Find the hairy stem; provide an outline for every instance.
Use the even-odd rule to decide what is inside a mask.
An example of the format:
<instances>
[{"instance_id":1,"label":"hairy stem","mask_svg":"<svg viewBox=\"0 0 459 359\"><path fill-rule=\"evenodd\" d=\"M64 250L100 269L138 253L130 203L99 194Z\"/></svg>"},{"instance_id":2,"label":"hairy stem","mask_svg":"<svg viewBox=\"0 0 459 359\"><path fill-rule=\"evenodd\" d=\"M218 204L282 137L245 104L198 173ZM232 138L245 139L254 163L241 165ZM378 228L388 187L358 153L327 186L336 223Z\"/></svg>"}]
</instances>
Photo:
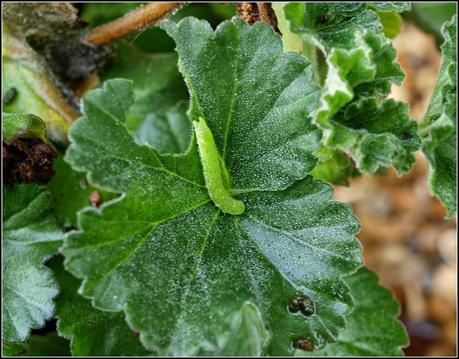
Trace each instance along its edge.
<instances>
[{"instance_id":1,"label":"hairy stem","mask_svg":"<svg viewBox=\"0 0 459 359\"><path fill-rule=\"evenodd\" d=\"M183 5L183 3L174 3L151 3L141 7L129 13L122 17L97 27L93 29L85 36L84 41L95 45L99 45L107 43L133 32L138 31L161 20L166 16Z\"/></svg>"}]
</instances>

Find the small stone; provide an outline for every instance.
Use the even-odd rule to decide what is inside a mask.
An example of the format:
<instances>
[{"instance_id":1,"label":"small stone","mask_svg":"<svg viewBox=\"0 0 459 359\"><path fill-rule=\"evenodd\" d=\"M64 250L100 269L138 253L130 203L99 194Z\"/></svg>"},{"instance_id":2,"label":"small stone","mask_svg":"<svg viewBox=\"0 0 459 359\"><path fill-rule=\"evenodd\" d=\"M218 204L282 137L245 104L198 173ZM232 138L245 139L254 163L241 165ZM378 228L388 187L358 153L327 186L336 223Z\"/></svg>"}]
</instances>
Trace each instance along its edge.
<instances>
[{"instance_id":1,"label":"small stone","mask_svg":"<svg viewBox=\"0 0 459 359\"><path fill-rule=\"evenodd\" d=\"M91 205L95 207L99 207L100 203L100 198L101 200L100 193L97 191L93 191L89 196L89 201Z\"/></svg>"}]
</instances>

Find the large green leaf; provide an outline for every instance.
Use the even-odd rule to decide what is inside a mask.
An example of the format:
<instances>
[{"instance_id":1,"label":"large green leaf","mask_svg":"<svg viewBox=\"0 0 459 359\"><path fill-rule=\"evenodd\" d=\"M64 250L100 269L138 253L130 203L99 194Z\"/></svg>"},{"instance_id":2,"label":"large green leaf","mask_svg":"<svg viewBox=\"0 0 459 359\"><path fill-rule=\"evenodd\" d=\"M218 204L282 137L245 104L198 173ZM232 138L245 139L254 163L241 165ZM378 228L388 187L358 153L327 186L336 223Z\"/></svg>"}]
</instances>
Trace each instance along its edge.
<instances>
[{"instance_id":1,"label":"large green leaf","mask_svg":"<svg viewBox=\"0 0 459 359\"><path fill-rule=\"evenodd\" d=\"M57 330L60 336L64 337L70 340L70 347L72 355L79 356L129 356L141 356L149 354L141 345L137 334L131 330L125 322L123 313L117 312L108 312L97 310L91 305L90 301L84 298L77 293L79 281L64 270L61 258L55 258L50 265L53 270L61 288L61 292L56 301Z\"/></svg>"},{"instance_id":2,"label":"large green leaf","mask_svg":"<svg viewBox=\"0 0 459 359\"><path fill-rule=\"evenodd\" d=\"M43 263L54 254L61 243L63 237L50 210L48 193L44 188L34 185L12 185L4 188L3 195L4 202L3 223L2 254L3 316L2 320L3 328L3 342L9 346L26 340L32 329L43 327L46 320L51 318L54 312L54 298L58 293L58 286L50 270Z\"/></svg>"},{"instance_id":3,"label":"large green leaf","mask_svg":"<svg viewBox=\"0 0 459 359\"><path fill-rule=\"evenodd\" d=\"M78 216L79 231L68 234L64 244L65 267L84 281L80 290L98 308L111 311L125 311L128 323L132 329L140 332L140 339L147 349L164 354L236 354L259 355L267 351L272 354L290 354L294 352L293 342L298 336L308 340L316 349L332 341L344 324L343 316L352 308L353 302L342 276L352 273L360 266L360 246L353 236L360 226L348 206L332 201L332 190L328 185L305 176L316 165L312 154L318 147L321 132L312 125L309 116L319 97L318 86L314 84L312 69L305 59L292 53L284 55L279 37L265 24L250 26L238 19L223 23L215 31L204 21L188 18L177 24L168 22L163 25L176 42L180 68L191 94L190 118L198 129L186 153L178 155L160 155L149 147L137 144L126 130L124 119L133 100L131 82L123 80L108 80L102 89L92 91L84 99L84 116L72 126L66 159L77 170L87 172L89 183L124 195L96 209L84 209ZM309 297L314 303L314 313L291 313L287 306L299 293ZM243 201L243 214L233 215L226 205ZM244 339L248 329L254 341L248 346Z\"/></svg>"},{"instance_id":4,"label":"large green leaf","mask_svg":"<svg viewBox=\"0 0 459 359\"><path fill-rule=\"evenodd\" d=\"M356 303L356 309L346 317L346 328L339 334L336 343L328 344L324 349L310 353L300 351L296 354L303 356L309 355L316 356L403 356L402 348L408 346L408 337L401 322L395 318L400 312L399 304L390 291L378 284L378 277L363 266L360 270L346 279Z\"/></svg>"},{"instance_id":5,"label":"large green leaf","mask_svg":"<svg viewBox=\"0 0 459 359\"><path fill-rule=\"evenodd\" d=\"M429 184L431 192L438 197L447 209L449 218L456 214L457 189L456 184L456 150L457 119L456 68L457 64L456 53L456 34L457 30L456 15L450 21L444 24L442 31L445 41L441 47L442 53L442 62L432 97L428 108L420 127L420 132L423 137L423 144L422 148L429 162Z\"/></svg>"},{"instance_id":6,"label":"large green leaf","mask_svg":"<svg viewBox=\"0 0 459 359\"><path fill-rule=\"evenodd\" d=\"M277 12L283 19L283 32L286 39L285 50L293 50L303 54L315 63L317 76L323 85L320 103L314 114L314 121L323 131L323 146L340 151L351 158L356 168L361 172L374 173L393 164L399 174L409 171L414 163L413 153L420 145L416 122L410 118L405 104L383 98L390 93L391 84L400 84L403 78L403 73L395 60L395 51L390 42L384 35L379 15L374 11L402 11L408 8L406 4L386 3L289 3L282 9L278 7ZM350 171L346 166L342 173L333 176L342 182L342 178ZM321 172L327 175L324 179L329 179L329 171ZM335 168L341 168L337 162Z\"/></svg>"}]
</instances>

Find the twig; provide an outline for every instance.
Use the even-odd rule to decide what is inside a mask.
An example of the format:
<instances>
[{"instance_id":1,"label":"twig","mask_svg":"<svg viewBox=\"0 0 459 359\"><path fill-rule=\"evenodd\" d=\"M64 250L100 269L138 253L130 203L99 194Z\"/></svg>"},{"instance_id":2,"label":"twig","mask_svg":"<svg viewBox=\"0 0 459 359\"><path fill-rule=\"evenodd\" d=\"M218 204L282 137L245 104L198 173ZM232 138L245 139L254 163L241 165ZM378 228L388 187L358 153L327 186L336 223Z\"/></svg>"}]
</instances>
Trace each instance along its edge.
<instances>
[{"instance_id":1,"label":"twig","mask_svg":"<svg viewBox=\"0 0 459 359\"><path fill-rule=\"evenodd\" d=\"M259 2L255 3L243 2L241 3L237 3L236 10L237 14L249 24L251 25L259 21L264 22L270 25L276 32L280 34L275 13L272 7L271 3L267 3Z\"/></svg>"},{"instance_id":2,"label":"twig","mask_svg":"<svg viewBox=\"0 0 459 359\"><path fill-rule=\"evenodd\" d=\"M268 16L267 4L262 2L257 2L258 13L259 15L260 20L271 25L271 21L269 15Z\"/></svg>"},{"instance_id":3,"label":"twig","mask_svg":"<svg viewBox=\"0 0 459 359\"><path fill-rule=\"evenodd\" d=\"M132 32L138 31L143 29L149 25L153 24L163 19L167 15L176 9L177 9L184 3L150 3L135 10L122 17L92 29L85 37L83 41L91 44L98 45L105 44Z\"/></svg>"}]
</instances>

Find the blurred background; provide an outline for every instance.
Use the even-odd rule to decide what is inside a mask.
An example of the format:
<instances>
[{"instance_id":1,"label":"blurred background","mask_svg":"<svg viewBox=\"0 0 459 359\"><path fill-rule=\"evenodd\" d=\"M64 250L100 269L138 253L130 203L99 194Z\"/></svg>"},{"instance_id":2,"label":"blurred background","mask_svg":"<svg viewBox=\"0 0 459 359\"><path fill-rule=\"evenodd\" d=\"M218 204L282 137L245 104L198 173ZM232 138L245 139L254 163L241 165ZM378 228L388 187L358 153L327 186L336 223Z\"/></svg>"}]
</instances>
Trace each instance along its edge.
<instances>
[{"instance_id":1,"label":"blurred background","mask_svg":"<svg viewBox=\"0 0 459 359\"><path fill-rule=\"evenodd\" d=\"M399 178L392 168L384 176L364 176L350 181L349 187L335 186L335 199L351 204L362 225L358 238L363 243L365 264L374 270L380 277L381 283L393 291L401 304L402 310L400 318L404 323L410 337L410 346L404 350L406 355L427 356L456 356L456 345L457 329L456 325L457 257L456 220L444 220L445 211L439 202L429 194L427 185L428 165L423 154L418 151L416 164L412 172ZM443 4L437 3L414 3L412 12L404 15L404 25L393 42L398 54L398 61L407 75L402 85L393 87L391 97L408 102L411 114L417 121L421 120L427 108L433 89L441 60L438 46L442 41L439 31L441 24L456 12L456 3Z\"/></svg>"},{"instance_id":2,"label":"blurred background","mask_svg":"<svg viewBox=\"0 0 459 359\"><path fill-rule=\"evenodd\" d=\"M427 185L428 166L423 154L418 151L416 164L412 172L399 178L391 168L386 174L377 176L365 176L350 180L350 186L335 186L335 199L351 204L362 225L358 238L363 243L365 264L374 270L380 277L381 283L393 291L401 304L401 319L407 328L411 344L404 352L411 356L456 356L456 305L457 259L456 220L444 220L445 212L439 202L430 195ZM411 115L418 121L422 119L430 99L441 61L439 46L443 43L439 27L456 12L456 3L434 2L428 3L412 3L412 10L403 14L403 23L400 33L392 40L398 54L398 60L407 75L402 85L393 87L391 97L409 102ZM140 5L135 3L102 4L98 3L73 3L79 10L80 18L92 27L121 16ZM173 17L193 16L206 19L214 26L235 15L235 5L226 3L195 4L180 9ZM159 52L174 51L174 43L160 28L152 27L124 39L146 52ZM27 355L46 352L50 355L68 350L66 341L59 338L63 348L48 347L44 334L53 335L55 321L50 321L45 328L33 332Z\"/></svg>"}]
</instances>

